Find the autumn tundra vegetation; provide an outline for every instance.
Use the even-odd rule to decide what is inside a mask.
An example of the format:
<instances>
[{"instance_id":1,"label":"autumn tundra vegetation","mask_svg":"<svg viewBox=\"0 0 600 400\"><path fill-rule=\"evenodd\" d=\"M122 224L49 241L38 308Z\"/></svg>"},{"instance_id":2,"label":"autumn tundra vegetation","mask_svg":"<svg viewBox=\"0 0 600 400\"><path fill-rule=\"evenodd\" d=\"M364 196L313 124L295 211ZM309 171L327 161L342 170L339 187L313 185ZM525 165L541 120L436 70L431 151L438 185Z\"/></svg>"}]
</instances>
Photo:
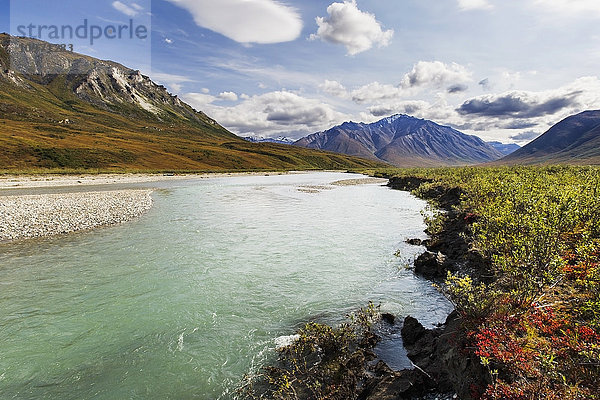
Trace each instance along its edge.
<instances>
[{"instance_id":1,"label":"autumn tundra vegetation","mask_svg":"<svg viewBox=\"0 0 600 400\"><path fill-rule=\"evenodd\" d=\"M600 227L600 167L545 166L535 167L418 169L384 172L386 176L418 178L422 184L413 192L423 197L432 188L459 189L460 199L453 207L453 215L460 215L464 220L466 228L463 234L472 252L478 253L486 263L475 273L464 271L449 272L441 288L454 304L460 316L466 339L464 351L474 353L489 374L487 385L472 388L472 397L489 400L562 399L595 399L600 397ZM434 235L444 228L448 212L439 211L428 221L430 233Z\"/></svg>"},{"instance_id":2,"label":"autumn tundra vegetation","mask_svg":"<svg viewBox=\"0 0 600 400\"><path fill-rule=\"evenodd\" d=\"M368 172L373 175L390 178L390 185L431 201L431 213L425 212L431 243L443 243L450 230L459 238L465 262L446 263L447 272L435 283L455 306L458 317L458 332L441 330L441 336L452 335L449 339L458 350L453 357L476 360L476 367L453 372L455 389L469 383L466 390L457 390L461 398L491 400L567 399L600 399L600 281L600 168L563 166L523 167L485 167L418 169L388 169ZM298 341L279 350L279 363L263 369L258 380L251 381L244 387L246 398L304 398L325 399L374 398L368 387L373 381L373 369L368 363L373 357L369 351L377 340L376 328L377 310L372 304L350 317L351 321L336 328L310 323L298 331ZM393 380L414 376L391 372L377 382L392 392L401 385ZM455 255L451 259L455 261L462 258ZM389 398L405 398L398 394ZM453 368L447 361L445 368Z\"/></svg>"}]
</instances>

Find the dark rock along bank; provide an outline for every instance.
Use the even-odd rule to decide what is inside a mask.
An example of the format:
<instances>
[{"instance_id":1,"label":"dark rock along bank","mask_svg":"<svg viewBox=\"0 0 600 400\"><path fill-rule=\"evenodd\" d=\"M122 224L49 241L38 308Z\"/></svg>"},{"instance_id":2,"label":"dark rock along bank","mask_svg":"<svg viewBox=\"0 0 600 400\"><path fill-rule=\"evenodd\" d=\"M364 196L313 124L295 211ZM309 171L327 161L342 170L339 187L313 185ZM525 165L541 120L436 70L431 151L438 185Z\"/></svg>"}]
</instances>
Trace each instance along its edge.
<instances>
[{"instance_id":1,"label":"dark rock along bank","mask_svg":"<svg viewBox=\"0 0 600 400\"><path fill-rule=\"evenodd\" d=\"M375 325L368 324L357 342L346 344L339 340L340 332L331 327L321 326L319 332L305 336L304 342L286 347L279 351L280 359L276 366L266 368L262 381L258 380L258 390L253 389L252 382L244 387L244 399L319 399L346 400L351 398L362 400L399 400L406 399L421 400L476 399L472 394L489 384L489 375L475 355L467 350L468 341L458 313L452 312L445 323L435 329L427 329L413 317L407 316L402 323L401 334L405 348L414 368L395 372L375 356L374 347L381 338L377 335L391 327L397 327L398 322L392 314L382 314ZM424 245L428 250L415 261L415 273L433 281L440 282L446 278L448 271L466 272L480 280L485 280L489 264L479 255L472 251L463 233L468 232L470 221L456 206L460 204L461 189L431 185L420 191L420 197L432 201L445 212L442 229L435 233L427 232L431 238L424 241L413 239L406 242L415 245ZM413 177L403 178L388 178L390 187L400 190L411 191L430 181ZM297 366L299 359L303 368L300 374L294 373L294 368L289 368L290 364ZM312 390L308 382L312 382L318 386L318 391ZM314 349L304 353L307 348Z\"/></svg>"},{"instance_id":2,"label":"dark rock along bank","mask_svg":"<svg viewBox=\"0 0 600 400\"><path fill-rule=\"evenodd\" d=\"M415 369L393 372L381 361L374 369L374 377L366 384L368 394L363 399L400 399L423 398L429 394L456 393L456 397L465 400L472 399L473 388L485 387L489 383L487 372L480 363L478 358L466 351L466 339L458 313L452 312L443 326L430 330L426 329L414 318L410 316L405 318L401 334L410 359ZM472 251L462 233L467 232L469 221L467 216L456 210L455 206L459 205L461 193L460 188L446 188L439 186L433 186L423 193L423 198L435 201L446 213L443 230L426 241L408 240L409 244L426 246L428 250L415 261L415 273L431 280L443 280L449 271L466 271L484 280L490 264L478 254ZM417 189L420 185L431 181L411 177L405 178L391 178L388 185L394 189L409 191Z\"/></svg>"}]
</instances>

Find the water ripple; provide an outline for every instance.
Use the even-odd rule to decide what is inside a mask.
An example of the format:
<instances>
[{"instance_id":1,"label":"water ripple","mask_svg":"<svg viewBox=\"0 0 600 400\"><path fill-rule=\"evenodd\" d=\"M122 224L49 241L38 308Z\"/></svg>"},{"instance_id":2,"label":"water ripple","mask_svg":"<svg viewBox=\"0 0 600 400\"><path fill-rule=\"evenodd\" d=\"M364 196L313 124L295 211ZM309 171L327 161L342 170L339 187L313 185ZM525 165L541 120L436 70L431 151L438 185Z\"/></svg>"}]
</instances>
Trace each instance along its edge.
<instances>
[{"instance_id":1,"label":"water ripple","mask_svg":"<svg viewBox=\"0 0 600 400\"><path fill-rule=\"evenodd\" d=\"M390 190L377 184L348 187L328 185L332 182L359 176L336 173L318 173L286 176L233 178L188 182L154 194L155 207L138 221L106 229L63 237L0 245L0 398L57 399L231 399L243 374L256 373L265 362L274 356L275 338L291 335L304 321L340 322L346 314L373 301L389 312L424 316L427 323L441 322L450 307L428 282L418 279L403 268L421 249L403 244L407 237L424 237L421 210L425 204L406 193ZM297 188L328 188L304 194ZM400 248L401 257L393 257Z\"/></svg>"}]
</instances>

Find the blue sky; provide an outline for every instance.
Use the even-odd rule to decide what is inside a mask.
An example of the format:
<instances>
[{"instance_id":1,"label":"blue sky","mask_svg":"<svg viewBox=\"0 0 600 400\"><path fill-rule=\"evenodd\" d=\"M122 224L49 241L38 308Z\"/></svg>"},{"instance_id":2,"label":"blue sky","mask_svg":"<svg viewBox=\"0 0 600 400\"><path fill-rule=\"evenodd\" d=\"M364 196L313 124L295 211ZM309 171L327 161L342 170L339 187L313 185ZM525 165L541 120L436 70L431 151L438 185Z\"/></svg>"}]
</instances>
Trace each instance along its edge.
<instances>
[{"instance_id":1,"label":"blue sky","mask_svg":"<svg viewBox=\"0 0 600 400\"><path fill-rule=\"evenodd\" d=\"M87 40L76 40L74 50L100 58L111 59L143 72L198 109L203 111L237 134L300 137L348 120L370 122L397 112L432 120L493 141L526 143L568 115L587 109L600 109L600 1L596 0L269 0L69 0L58 3L36 0L12 0L10 26L6 19L8 0L1 0L4 18L0 20L0 30L15 33L16 26L27 23L80 25L84 19L103 28L132 22L150 27L148 38L112 40L100 38L92 45Z\"/></svg>"}]
</instances>

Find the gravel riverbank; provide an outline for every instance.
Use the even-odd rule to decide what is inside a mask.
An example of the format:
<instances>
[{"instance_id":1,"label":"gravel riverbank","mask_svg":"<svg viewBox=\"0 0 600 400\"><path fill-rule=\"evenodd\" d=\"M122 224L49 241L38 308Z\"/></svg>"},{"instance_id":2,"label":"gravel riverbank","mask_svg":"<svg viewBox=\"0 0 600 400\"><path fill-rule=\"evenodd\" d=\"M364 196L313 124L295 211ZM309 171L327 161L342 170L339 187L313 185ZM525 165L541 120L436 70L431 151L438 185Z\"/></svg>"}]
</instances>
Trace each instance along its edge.
<instances>
[{"instance_id":1,"label":"gravel riverbank","mask_svg":"<svg viewBox=\"0 0 600 400\"><path fill-rule=\"evenodd\" d=\"M151 190L121 190L117 191L72 193L11 196L0 196L0 242L62 234L122 223L140 216L152 207Z\"/></svg>"}]
</instances>

